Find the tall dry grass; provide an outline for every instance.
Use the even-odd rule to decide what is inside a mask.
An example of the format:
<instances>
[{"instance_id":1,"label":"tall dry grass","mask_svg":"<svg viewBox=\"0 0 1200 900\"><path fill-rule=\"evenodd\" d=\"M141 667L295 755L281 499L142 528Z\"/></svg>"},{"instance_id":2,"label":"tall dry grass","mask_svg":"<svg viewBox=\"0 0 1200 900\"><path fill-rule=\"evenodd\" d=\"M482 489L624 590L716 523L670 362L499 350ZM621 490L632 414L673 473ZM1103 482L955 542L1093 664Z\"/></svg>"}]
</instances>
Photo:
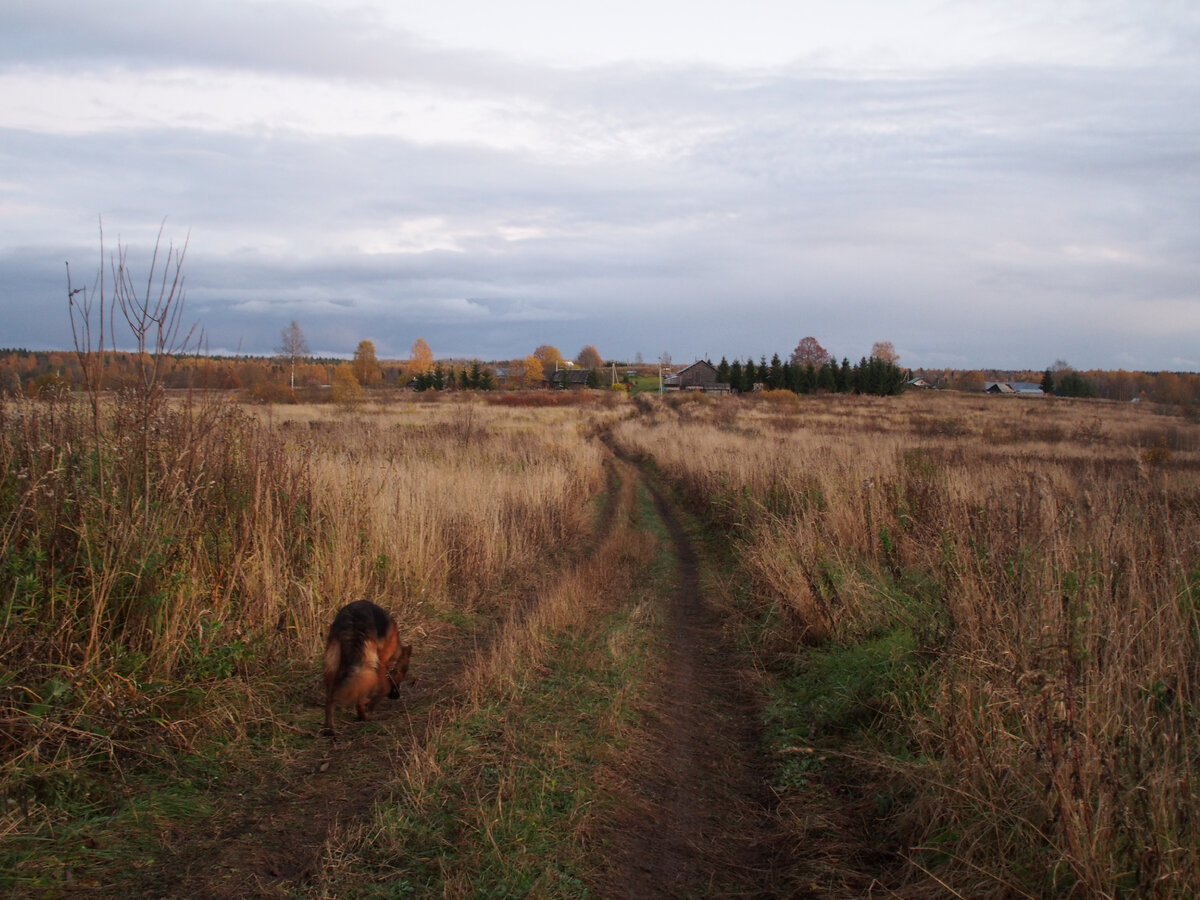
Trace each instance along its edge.
<instances>
[{"instance_id":1,"label":"tall dry grass","mask_svg":"<svg viewBox=\"0 0 1200 900\"><path fill-rule=\"evenodd\" d=\"M448 632L503 601L506 583L554 565L555 549L585 539L592 517L588 505L605 480L601 454L585 435L595 411L553 407L512 412L474 401L363 406L355 410L289 408L286 415L222 403L163 402L142 430L120 396L106 399L101 416L69 398L53 402L0 398L0 765L0 792L21 802L4 806L0 835L30 826L30 808L42 810L47 824L64 815L85 770L106 778L146 758L160 763L208 738L235 739L260 716L269 717L270 691L305 691L333 612L348 601L366 596L391 608L411 637Z\"/></svg>"},{"instance_id":2,"label":"tall dry grass","mask_svg":"<svg viewBox=\"0 0 1200 900\"><path fill-rule=\"evenodd\" d=\"M680 399L614 431L624 448L647 455L697 506L708 510L735 542L757 606L760 648L767 660L793 658L804 644L850 646L898 629L905 633L912 676L907 683L883 686L870 713L897 755L872 757L909 788L894 821L913 865L933 872L961 896L1189 896L1200 892L1200 809L1194 799L1200 741L1200 427L1138 405L913 394L898 399L820 398L801 401L780 394L753 402Z\"/></svg>"},{"instance_id":3,"label":"tall dry grass","mask_svg":"<svg viewBox=\"0 0 1200 900\"><path fill-rule=\"evenodd\" d=\"M517 413L470 401L462 403L413 403L379 409L364 415L335 414L297 417L290 411L273 425L295 464L303 466L310 481L314 507L307 530L314 549L301 591L336 599L366 595L385 598L398 614L413 621L444 614L466 615L507 577L544 563L557 547L579 540L589 529L588 501L602 488L604 476L601 452L584 437L577 409L542 409Z\"/></svg>"}]
</instances>

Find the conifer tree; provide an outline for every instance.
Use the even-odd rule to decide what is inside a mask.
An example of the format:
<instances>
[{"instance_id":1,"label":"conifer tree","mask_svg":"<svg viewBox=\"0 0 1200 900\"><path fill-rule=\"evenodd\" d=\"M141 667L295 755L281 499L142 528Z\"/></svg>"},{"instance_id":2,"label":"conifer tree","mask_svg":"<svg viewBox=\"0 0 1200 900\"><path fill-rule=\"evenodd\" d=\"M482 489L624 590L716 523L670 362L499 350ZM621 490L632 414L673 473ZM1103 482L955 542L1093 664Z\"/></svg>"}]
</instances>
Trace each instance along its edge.
<instances>
[{"instance_id":1,"label":"conifer tree","mask_svg":"<svg viewBox=\"0 0 1200 900\"><path fill-rule=\"evenodd\" d=\"M730 383L731 375L731 367L724 355L721 359L717 367L717 379L718 383Z\"/></svg>"}]
</instances>

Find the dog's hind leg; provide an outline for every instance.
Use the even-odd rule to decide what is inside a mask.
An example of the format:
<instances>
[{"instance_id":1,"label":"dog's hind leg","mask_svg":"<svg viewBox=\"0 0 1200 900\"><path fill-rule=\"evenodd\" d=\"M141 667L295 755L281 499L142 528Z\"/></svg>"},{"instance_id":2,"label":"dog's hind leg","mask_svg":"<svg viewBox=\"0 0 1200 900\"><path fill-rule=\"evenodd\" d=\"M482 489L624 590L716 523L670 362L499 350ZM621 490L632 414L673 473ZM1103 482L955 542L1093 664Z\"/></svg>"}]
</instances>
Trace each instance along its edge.
<instances>
[{"instance_id":1,"label":"dog's hind leg","mask_svg":"<svg viewBox=\"0 0 1200 900\"><path fill-rule=\"evenodd\" d=\"M323 678L325 685L325 720L323 732L327 734L334 734L333 719L335 696L338 684L338 677L341 660L341 650L339 641L331 639L327 644L324 660Z\"/></svg>"}]
</instances>

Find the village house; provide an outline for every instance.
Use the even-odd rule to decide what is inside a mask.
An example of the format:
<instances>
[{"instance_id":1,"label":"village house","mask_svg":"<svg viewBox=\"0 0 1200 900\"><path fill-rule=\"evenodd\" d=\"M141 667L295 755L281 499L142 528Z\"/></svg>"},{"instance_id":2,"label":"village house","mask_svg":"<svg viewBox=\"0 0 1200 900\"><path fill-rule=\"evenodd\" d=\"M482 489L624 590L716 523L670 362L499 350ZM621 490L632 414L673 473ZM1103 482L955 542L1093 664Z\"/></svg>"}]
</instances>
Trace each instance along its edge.
<instances>
[{"instance_id":1,"label":"village house","mask_svg":"<svg viewBox=\"0 0 1200 900\"><path fill-rule=\"evenodd\" d=\"M730 392L730 384L717 382L717 369L705 360L700 360L688 366L676 373L666 378L664 385L666 390L694 391L725 393Z\"/></svg>"},{"instance_id":2,"label":"village house","mask_svg":"<svg viewBox=\"0 0 1200 900\"><path fill-rule=\"evenodd\" d=\"M587 387L591 369L559 369L552 374L549 380L550 387L556 389L581 389Z\"/></svg>"}]
</instances>

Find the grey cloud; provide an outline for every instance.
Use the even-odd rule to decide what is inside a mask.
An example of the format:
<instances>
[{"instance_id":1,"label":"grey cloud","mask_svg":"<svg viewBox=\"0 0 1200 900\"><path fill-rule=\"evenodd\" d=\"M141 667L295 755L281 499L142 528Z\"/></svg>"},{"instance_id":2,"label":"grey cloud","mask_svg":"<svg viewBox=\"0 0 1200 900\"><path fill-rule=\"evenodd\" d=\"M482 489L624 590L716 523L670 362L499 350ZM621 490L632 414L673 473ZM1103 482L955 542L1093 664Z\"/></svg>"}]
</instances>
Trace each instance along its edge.
<instances>
[{"instance_id":1,"label":"grey cloud","mask_svg":"<svg viewBox=\"0 0 1200 900\"><path fill-rule=\"evenodd\" d=\"M592 342L606 355L753 356L787 351L806 333L853 360L878 339L893 339L909 364L1042 365L1061 355L1084 367L1122 358L1151 369L1189 356L1200 335L1190 322L1166 333L1106 327L1109 309L1161 311L1167 299L1199 304L1200 76L1174 65L1115 70L987 68L903 77L822 76L801 68L747 75L700 67L561 73L437 51L398 33L376 34L369 19L292 6L276 42L267 41L276 7L228 5L188 13L131 2L80 13L65 2L13 4L14 29L0 39L5 57L32 66L45 54L66 65L55 37L87 35L83 60L260 68L351 77L422 78L460 88L489 73L481 91L537 99L527 114L561 135L586 130L614 143L645 141L652 153L617 152L560 160L519 149L414 144L381 136L333 138L271 130L233 134L174 129L65 137L8 130L0 134L0 170L27 209L0 217L0 303L32 302L38 311L22 318L6 313L0 344L64 345L62 261L94 266L97 213L113 231L136 228L140 249L165 214L177 240L191 228L188 302L215 346L268 352L289 318L300 319L313 345L348 353L367 336L385 353L403 355L420 335L439 353L506 358L550 342L569 354ZM363 251L352 236L365 228L397 240L409 223L443 220L456 245Z\"/></svg>"},{"instance_id":2,"label":"grey cloud","mask_svg":"<svg viewBox=\"0 0 1200 900\"><path fill-rule=\"evenodd\" d=\"M138 0L112 0L103 4L80 4L65 0L18 0L6 4L6 38L0 41L9 63L36 64L49 57L66 66L108 61L132 67L194 65L325 73L370 74L381 69L404 72L403 61L421 52L416 41L405 34L385 30L364 11L335 13L310 4L275 4L221 0L186 7Z\"/></svg>"}]
</instances>

